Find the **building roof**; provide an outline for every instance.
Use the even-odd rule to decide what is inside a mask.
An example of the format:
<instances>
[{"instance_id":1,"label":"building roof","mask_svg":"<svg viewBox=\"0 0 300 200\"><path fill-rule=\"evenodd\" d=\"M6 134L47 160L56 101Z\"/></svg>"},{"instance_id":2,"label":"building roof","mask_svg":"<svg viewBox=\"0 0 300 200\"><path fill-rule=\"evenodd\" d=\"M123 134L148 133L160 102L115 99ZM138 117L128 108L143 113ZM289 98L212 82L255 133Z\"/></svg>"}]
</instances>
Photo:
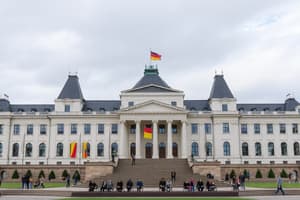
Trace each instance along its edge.
<instances>
[{"instance_id":1,"label":"building roof","mask_svg":"<svg viewBox=\"0 0 300 200\"><path fill-rule=\"evenodd\" d=\"M13 112L50 112L54 111L54 107L56 107L52 104L11 104L10 107L10 111Z\"/></svg>"},{"instance_id":2,"label":"building roof","mask_svg":"<svg viewBox=\"0 0 300 200\"><path fill-rule=\"evenodd\" d=\"M69 75L67 80L62 90L57 99L84 99L79 82L79 79L77 75Z\"/></svg>"},{"instance_id":3,"label":"building roof","mask_svg":"<svg viewBox=\"0 0 300 200\"><path fill-rule=\"evenodd\" d=\"M209 98L209 99L216 98L234 98L234 97L225 80L223 75L215 75L214 80L214 81Z\"/></svg>"},{"instance_id":4,"label":"building roof","mask_svg":"<svg viewBox=\"0 0 300 200\"><path fill-rule=\"evenodd\" d=\"M90 101L86 100L83 109L83 111L98 111L102 112L107 111L114 111L119 110L121 105L121 101L117 100L94 100Z\"/></svg>"},{"instance_id":5,"label":"building roof","mask_svg":"<svg viewBox=\"0 0 300 200\"><path fill-rule=\"evenodd\" d=\"M195 111L210 111L211 109L209 105L208 100L184 100L184 104L186 108L186 110Z\"/></svg>"},{"instance_id":6,"label":"building roof","mask_svg":"<svg viewBox=\"0 0 300 200\"><path fill-rule=\"evenodd\" d=\"M300 105L298 101L294 98L288 98L285 102L285 110L288 111L294 111L297 106Z\"/></svg>"}]
</instances>

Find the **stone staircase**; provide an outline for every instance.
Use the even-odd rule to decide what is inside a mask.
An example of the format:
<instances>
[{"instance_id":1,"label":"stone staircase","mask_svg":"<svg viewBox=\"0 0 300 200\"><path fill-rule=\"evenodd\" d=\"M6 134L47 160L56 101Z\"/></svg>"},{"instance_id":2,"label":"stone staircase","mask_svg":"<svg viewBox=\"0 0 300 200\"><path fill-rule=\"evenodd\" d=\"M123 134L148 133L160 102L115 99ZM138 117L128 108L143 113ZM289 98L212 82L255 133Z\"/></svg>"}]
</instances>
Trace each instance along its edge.
<instances>
[{"instance_id":1,"label":"stone staircase","mask_svg":"<svg viewBox=\"0 0 300 200\"><path fill-rule=\"evenodd\" d=\"M112 180L114 184L119 180L122 180L125 185L127 181L130 177L134 182L138 179L143 180L145 187L158 187L159 180L163 177L166 179L170 179L171 171L176 171L176 183L172 186L182 187L184 181L192 178L195 180L199 180L200 177L206 182L206 178L202 177L198 174L193 174L192 170L188 164L187 159L137 159L134 166L131 165L131 159L120 159L118 165L114 170L113 174L103 177L95 178L96 183L98 184L105 180Z\"/></svg>"}]
</instances>

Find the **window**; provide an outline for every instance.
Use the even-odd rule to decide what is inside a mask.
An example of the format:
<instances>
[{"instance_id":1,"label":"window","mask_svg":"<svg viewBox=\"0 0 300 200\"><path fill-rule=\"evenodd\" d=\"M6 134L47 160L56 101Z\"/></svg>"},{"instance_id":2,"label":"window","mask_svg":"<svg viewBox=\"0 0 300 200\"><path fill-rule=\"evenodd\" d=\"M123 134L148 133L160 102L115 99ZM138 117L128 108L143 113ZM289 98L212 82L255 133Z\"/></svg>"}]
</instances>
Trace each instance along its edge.
<instances>
[{"instance_id":1,"label":"window","mask_svg":"<svg viewBox=\"0 0 300 200\"><path fill-rule=\"evenodd\" d=\"M161 134L165 134L165 125L164 124L160 124L159 127L159 133Z\"/></svg>"},{"instance_id":2,"label":"window","mask_svg":"<svg viewBox=\"0 0 300 200\"><path fill-rule=\"evenodd\" d=\"M229 123L223 123L223 133L229 133L230 131L229 127Z\"/></svg>"},{"instance_id":3,"label":"window","mask_svg":"<svg viewBox=\"0 0 300 200\"><path fill-rule=\"evenodd\" d=\"M64 134L64 124L57 124L57 133L60 134Z\"/></svg>"},{"instance_id":4,"label":"window","mask_svg":"<svg viewBox=\"0 0 300 200\"><path fill-rule=\"evenodd\" d=\"M14 143L13 146L12 156L14 157L18 157L19 151L19 144L18 143Z\"/></svg>"},{"instance_id":5,"label":"window","mask_svg":"<svg viewBox=\"0 0 300 200\"><path fill-rule=\"evenodd\" d=\"M116 143L112 143L111 146L111 151L112 155L116 156L118 153L118 144Z\"/></svg>"},{"instance_id":6,"label":"window","mask_svg":"<svg viewBox=\"0 0 300 200\"><path fill-rule=\"evenodd\" d=\"M191 124L192 134L197 134L198 132L198 124L194 123Z\"/></svg>"},{"instance_id":7,"label":"window","mask_svg":"<svg viewBox=\"0 0 300 200\"><path fill-rule=\"evenodd\" d=\"M249 156L248 145L249 144L245 142L243 143L242 144L242 155L245 156Z\"/></svg>"},{"instance_id":8,"label":"window","mask_svg":"<svg viewBox=\"0 0 300 200\"><path fill-rule=\"evenodd\" d=\"M19 135L20 133L20 125L18 124L14 124L14 135Z\"/></svg>"},{"instance_id":9,"label":"window","mask_svg":"<svg viewBox=\"0 0 300 200\"><path fill-rule=\"evenodd\" d=\"M62 143L58 143L56 147L56 156L58 157L62 157L63 155L63 153L64 147Z\"/></svg>"},{"instance_id":10,"label":"window","mask_svg":"<svg viewBox=\"0 0 300 200\"><path fill-rule=\"evenodd\" d=\"M247 134L247 124L241 124L241 133L243 134Z\"/></svg>"},{"instance_id":11,"label":"window","mask_svg":"<svg viewBox=\"0 0 300 200\"><path fill-rule=\"evenodd\" d=\"M134 102L133 101L129 101L128 103L128 107L134 106Z\"/></svg>"},{"instance_id":12,"label":"window","mask_svg":"<svg viewBox=\"0 0 300 200\"><path fill-rule=\"evenodd\" d=\"M177 106L177 102L176 101L172 101L171 104L173 106Z\"/></svg>"},{"instance_id":13,"label":"window","mask_svg":"<svg viewBox=\"0 0 300 200\"><path fill-rule=\"evenodd\" d=\"M177 125L176 124L172 124L172 132L173 134L177 134L178 132Z\"/></svg>"},{"instance_id":14,"label":"window","mask_svg":"<svg viewBox=\"0 0 300 200\"><path fill-rule=\"evenodd\" d=\"M261 144L258 142L256 142L255 145L255 156L261 156L262 154L261 148Z\"/></svg>"},{"instance_id":15,"label":"window","mask_svg":"<svg viewBox=\"0 0 300 200\"><path fill-rule=\"evenodd\" d=\"M104 144L102 143L98 143L97 148L97 156L99 157L103 157L104 155Z\"/></svg>"},{"instance_id":16,"label":"window","mask_svg":"<svg viewBox=\"0 0 300 200\"><path fill-rule=\"evenodd\" d=\"M270 156L274 156L275 153L274 148L274 143L270 142L269 144L268 142L268 155Z\"/></svg>"},{"instance_id":17,"label":"window","mask_svg":"<svg viewBox=\"0 0 300 200\"><path fill-rule=\"evenodd\" d=\"M294 124L296 123L292 124L292 130L293 134L297 134L298 132L298 124Z\"/></svg>"},{"instance_id":18,"label":"window","mask_svg":"<svg viewBox=\"0 0 300 200\"><path fill-rule=\"evenodd\" d=\"M47 132L47 125L45 124L41 124L40 127L40 133L41 135L45 135Z\"/></svg>"},{"instance_id":19,"label":"window","mask_svg":"<svg viewBox=\"0 0 300 200\"><path fill-rule=\"evenodd\" d=\"M224 156L230 156L230 143L228 142L224 142L223 146L223 150Z\"/></svg>"},{"instance_id":20,"label":"window","mask_svg":"<svg viewBox=\"0 0 300 200\"><path fill-rule=\"evenodd\" d=\"M295 156L299 156L300 154L300 147L298 142L295 142L294 145L294 154Z\"/></svg>"},{"instance_id":21,"label":"window","mask_svg":"<svg viewBox=\"0 0 300 200\"><path fill-rule=\"evenodd\" d=\"M206 156L212 156L212 144L210 142L206 142Z\"/></svg>"},{"instance_id":22,"label":"window","mask_svg":"<svg viewBox=\"0 0 300 200\"><path fill-rule=\"evenodd\" d=\"M281 155L283 156L287 156L288 152L287 154L287 143L283 142L282 144L281 142Z\"/></svg>"},{"instance_id":23,"label":"window","mask_svg":"<svg viewBox=\"0 0 300 200\"><path fill-rule=\"evenodd\" d=\"M32 144L31 143L27 143L25 147L25 157L31 157L32 155Z\"/></svg>"},{"instance_id":24,"label":"window","mask_svg":"<svg viewBox=\"0 0 300 200\"><path fill-rule=\"evenodd\" d=\"M112 124L112 134L117 134L118 132L118 124Z\"/></svg>"},{"instance_id":25,"label":"window","mask_svg":"<svg viewBox=\"0 0 300 200\"><path fill-rule=\"evenodd\" d=\"M33 124L28 124L27 127L27 135L32 135L33 133Z\"/></svg>"},{"instance_id":26,"label":"window","mask_svg":"<svg viewBox=\"0 0 300 200\"><path fill-rule=\"evenodd\" d=\"M90 134L91 132L91 124L84 124L84 134Z\"/></svg>"},{"instance_id":27,"label":"window","mask_svg":"<svg viewBox=\"0 0 300 200\"><path fill-rule=\"evenodd\" d=\"M192 150L191 155L194 156L199 156L199 152L198 143L197 142L193 142L192 145Z\"/></svg>"},{"instance_id":28,"label":"window","mask_svg":"<svg viewBox=\"0 0 300 200\"><path fill-rule=\"evenodd\" d=\"M130 127L130 132L131 134L135 134L136 132L136 124L131 124Z\"/></svg>"},{"instance_id":29,"label":"window","mask_svg":"<svg viewBox=\"0 0 300 200\"><path fill-rule=\"evenodd\" d=\"M65 105L65 112L70 112L70 105Z\"/></svg>"},{"instance_id":30,"label":"window","mask_svg":"<svg viewBox=\"0 0 300 200\"><path fill-rule=\"evenodd\" d=\"M0 124L0 135L3 134L3 124Z\"/></svg>"},{"instance_id":31,"label":"window","mask_svg":"<svg viewBox=\"0 0 300 200\"><path fill-rule=\"evenodd\" d=\"M104 134L104 124L98 124L98 134Z\"/></svg>"},{"instance_id":32,"label":"window","mask_svg":"<svg viewBox=\"0 0 300 200\"><path fill-rule=\"evenodd\" d=\"M4 144L0 143L0 157L4 156L3 155L3 145Z\"/></svg>"},{"instance_id":33,"label":"window","mask_svg":"<svg viewBox=\"0 0 300 200\"><path fill-rule=\"evenodd\" d=\"M71 124L71 134L77 134L77 124Z\"/></svg>"},{"instance_id":34,"label":"window","mask_svg":"<svg viewBox=\"0 0 300 200\"><path fill-rule=\"evenodd\" d=\"M39 157L45 157L46 155L46 145L43 143L42 142L39 146Z\"/></svg>"},{"instance_id":35,"label":"window","mask_svg":"<svg viewBox=\"0 0 300 200\"><path fill-rule=\"evenodd\" d=\"M273 132L273 124L267 124L267 132L268 134L272 134Z\"/></svg>"},{"instance_id":36,"label":"window","mask_svg":"<svg viewBox=\"0 0 300 200\"><path fill-rule=\"evenodd\" d=\"M222 104L222 110L223 112L227 112L228 110L228 105L226 104Z\"/></svg>"},{"instance_id":37,"label":"window","mask_svg":"<svg viewBox=\"0 0 300 200\"><path fill-rule=\"evenodd\" d=\"M254 125L254 133L256 134L260 134L260 124L256 123Z\"/></svg>"},{"instance_id":38,"label":"window","mask_svg":"<svg viewBox=\"0 0 300 200\"><path fill-rule=\"evenodd\" d=\"M205 134L211 134L211 124L210 123L206 123L204 124Z\"/></svg>"},{"instance_id":39,"label":"window","mask_svg":"<svg viewBox=\"0 0 300 200\"><path fill-rule=\"evenodd\" d=\"M285 134L286 132L286 124L281 124L279 125L280 127L280 132L281 134Z\"/></svg>"}]
</instances>

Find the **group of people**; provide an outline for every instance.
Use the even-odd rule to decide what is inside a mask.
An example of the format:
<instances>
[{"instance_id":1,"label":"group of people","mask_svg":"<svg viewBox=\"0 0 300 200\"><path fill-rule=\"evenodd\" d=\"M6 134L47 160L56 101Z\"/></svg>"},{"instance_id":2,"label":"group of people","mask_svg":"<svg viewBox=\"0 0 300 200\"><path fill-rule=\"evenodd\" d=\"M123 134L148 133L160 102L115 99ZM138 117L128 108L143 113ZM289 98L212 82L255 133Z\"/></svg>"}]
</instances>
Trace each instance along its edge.
<instances>
[{"instance_id":1,"label":"group of people","mask_svg":"<svg viewBox=\"0 0 300 200\"><path fill-rule=\"evenodd\" d=\"M239 176L240 177L233 176L231 181L231 185L232 185L234 191L239 191L241 189L245 191L245 183L246 177L245 175L241 173Z\"/></svg>"},{"instance_id":2,"label":"group of people","mask_svg":"<svg viewBox=\"0 0 300 200\"><path fill-rule=\"evenodd\" d=\"M94 181L90 181L89 184L89 191L92 192L96 190L103 192L107 191L108 192L114 191L114 185L112 181L112 180L105 181L105 179L101 184L101 186L98 186ZM143 190L144 184L140 179L138 179L135 184L137 193L138 192L140 192ZM121 192L125 191L124 190L124 185L122 180L119 180L116 184L116 188L115 186L116 191ZM126 184L126 188L127 192L131 192L134 186L134 182L130 179L129 179Z\"/></svg>"},{"instance_id":3,"label":"group of people","mask_svg":"<svg viewBox=\"0 0 300 200\"><path fill-rule=\"evenodd\" d=\"M45 188L44 181L44 177L42 176L35 181L33 180L32 176L27 175L23 175L21 179L22 185L22 189L26 189L41 188Z\"/></svg>"},{"instance_id":4,"label":"group of people","mask_svg":"<svg viewBox=\"0 0 300 200\"><path fill-rule=\"evenodd\" d=\"M166 192L171 192L172 186L172 182L169 180L165 180L165 178L161 178L159 182L159 191Z\"/></svg>"},{"instance_id":5,"label":"group of people","mask_svg":"<svg viewBox=\"0 0 300 200\"><path fill-rule=\"evenodd\" d=\"M191 178L191 179L184 182L183 186L184 190L191 192L194 192L195 190L195 186L196 188L199 192L203 192L206 186L207 191L215 191L217 187L213 180L214 179L207 179L206 185L204 185L204 183L201 179L197 181L196 185L195 182L193 178Z\"/></svg>"}]
</instances>

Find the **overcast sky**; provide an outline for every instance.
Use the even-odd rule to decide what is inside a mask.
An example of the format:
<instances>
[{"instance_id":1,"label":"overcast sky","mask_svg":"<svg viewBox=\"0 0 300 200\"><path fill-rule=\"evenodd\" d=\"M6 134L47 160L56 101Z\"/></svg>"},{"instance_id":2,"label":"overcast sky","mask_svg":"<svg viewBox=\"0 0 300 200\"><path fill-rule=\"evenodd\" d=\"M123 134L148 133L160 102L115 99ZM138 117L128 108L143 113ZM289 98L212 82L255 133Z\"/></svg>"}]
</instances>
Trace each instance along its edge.
<instances>
[{"instance_id":1,"label":"overcast sky","mask_svg":"<svg viewBox=\"0 0 300 200\"><path fill-rule=\"evenodd\" d=\"M157 62L161 76L171 87L185 91L185 99L208 99L216 69L218 73L223 72L227 82L238 102L259 103L283 102L289 92L300 101L300 0L279 0L235 0L206 0L149 0L111 0L103 1L99 0L65 1L61 0L35 1L0 0L0 93L8 94L12 103L53 103L59 94L70 72L78 72L81 86L85 99L92 100L118 100L120 91L131 88L142 77L145 64L149 64L149 48L162 55L162 61Z\"/></svg>"}]
</instances>

